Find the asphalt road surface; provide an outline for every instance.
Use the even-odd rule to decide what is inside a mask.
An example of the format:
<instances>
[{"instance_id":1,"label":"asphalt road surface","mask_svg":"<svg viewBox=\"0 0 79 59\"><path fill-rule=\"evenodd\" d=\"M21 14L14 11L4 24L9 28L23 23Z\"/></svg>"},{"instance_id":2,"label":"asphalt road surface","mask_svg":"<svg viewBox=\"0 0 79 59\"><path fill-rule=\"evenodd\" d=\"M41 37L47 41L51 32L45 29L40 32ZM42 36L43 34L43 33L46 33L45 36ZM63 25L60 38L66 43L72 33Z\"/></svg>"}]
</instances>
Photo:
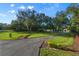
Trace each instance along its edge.
<instances>
[{"instance_id":1,"label":"asphalt road surface","mask_svg":"<svg viewBox=\"0 0 79 59\"><path fill-rule=\"evenodd\" d=\"M28 39L14 40L4 41L0 41L0 56L38 56L39 52L39 48L43 42L44 41L49 39L49 37L45 38L38 38Z\"/></svg>"}]
</instances>

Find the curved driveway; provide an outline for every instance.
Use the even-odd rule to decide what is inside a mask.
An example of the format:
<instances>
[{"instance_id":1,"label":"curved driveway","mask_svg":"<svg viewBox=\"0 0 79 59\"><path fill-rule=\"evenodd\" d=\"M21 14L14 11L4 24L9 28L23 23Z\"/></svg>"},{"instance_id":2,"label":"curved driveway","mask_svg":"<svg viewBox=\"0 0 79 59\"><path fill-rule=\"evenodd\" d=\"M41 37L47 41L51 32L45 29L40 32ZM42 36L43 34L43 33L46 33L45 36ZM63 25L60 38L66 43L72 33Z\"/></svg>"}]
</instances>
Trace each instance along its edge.
<instances>
[{"instance_id":1,"label":"curved driveway","mask_svg":"<svg viewBox=\"0 0 79 59\"><path fill-rule=\"evenodd\" d=\"M51 38L52 37L48 37L44 38L38 38L28 39L16 40L10 41L12 40L8 41L0 41L0 56L38 56L39 50L39 48L43 42L44 41Z\"/></svg>"}]
</instances>

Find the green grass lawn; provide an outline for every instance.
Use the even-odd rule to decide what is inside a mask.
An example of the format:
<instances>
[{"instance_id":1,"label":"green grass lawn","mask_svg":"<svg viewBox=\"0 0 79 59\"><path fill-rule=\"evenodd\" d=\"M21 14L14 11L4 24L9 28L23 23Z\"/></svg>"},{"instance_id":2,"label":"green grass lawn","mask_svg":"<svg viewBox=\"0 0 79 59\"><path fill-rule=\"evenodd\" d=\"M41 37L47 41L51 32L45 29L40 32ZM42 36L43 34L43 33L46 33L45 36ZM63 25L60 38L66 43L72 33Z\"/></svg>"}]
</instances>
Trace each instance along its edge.
<instances>
[{"instance_id":1,"label":"green grass lawn","mask_svg":"<svg viewBox=\"0 0 79 59\"><path fill-rule=\"evenodd\" d=\"M33 33L27 38L33 38L44 37L49 36L51 34L43 33Z\"/></svg>"},{"instance_id":2,"label":"green grass lawn","mask_svg":"<svg viewBox=\"0 0 79 59\"><path fill-rule=\"evenodd\" d=\"M8 32L0 32L0 40L16 40L18 37L23 36L25 36L29 34L27 33L18 32L14 32L8 31L10 32L6 31ZM9 37L9 34L12 33L12 38Z\"/></svg>"},{"instance_id":3,"label":"green grass lawn","mask_svg":"<svg viewBox=\"0 0 79 59\"><path fill-rule=\"evenodd\" d=\"M36 38L49 36L49 34L45 33L32 32L19 32L7 31L3 31L5 32L0 32L0 40L16 40L18 37L23 36L23 37L29 35L31 35L27 38ZM9 37L9 34L12 33L12 38Z\"/></svg>"},{"instance_id":4,"label":"green grass lawn","mask_svg":"<svg viewBox=\"0 0 79 59\"><path fill-rule=\"evenodd\" d=\"M40 53L41 51L40 56L79 56L79 54L73 53L75 52L61 50L55 49L42 48L41 47Z\"/></svg>"},{"instance_id":5,"label":"green grass lawn","mask_svg":"<svg viewBox=\"0 0 79 59\"><path fill-rule=\"evenodd\" d=\"M73 38L71 37L57 36L54 36L54 38L49 40L48 39L48 44L52 45L53 47L53 45L61 47L59 46L69 46L73 44Z\"/></svg>"},{"instance_id":6,"label":"green grass lawn","mask_svg":"<svg viewBox=\"0 0 79 59\"><path fill-rule=\"evenodd\" d=\"M71 37L59 36L54 36L54 37L46 42L49 44L50 48L55 48L56 46L56 48L60 47L64 47L65 48L71 46L73 43L73 38ZM59 49L53 49L45 48L41 48L40 53L40 55L45 56L67 56L78 55L73 53L73 52L61 50Z\"/></svg>"}]
</instances>

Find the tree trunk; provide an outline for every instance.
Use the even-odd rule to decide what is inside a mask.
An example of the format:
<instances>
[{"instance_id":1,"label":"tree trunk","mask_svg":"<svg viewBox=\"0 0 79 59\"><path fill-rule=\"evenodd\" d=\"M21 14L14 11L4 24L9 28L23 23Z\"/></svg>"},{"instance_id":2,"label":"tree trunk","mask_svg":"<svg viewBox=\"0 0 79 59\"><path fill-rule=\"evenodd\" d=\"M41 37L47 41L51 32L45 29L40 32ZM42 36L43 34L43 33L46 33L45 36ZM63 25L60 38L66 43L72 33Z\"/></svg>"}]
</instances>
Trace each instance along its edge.
<instances>
[{"instance_id":1,"label":"tree trunk","mask_svg":"<svg viewBox=\"0 0 79 59\"><path fill-rule=\"evenodd\" d=\"M74 38L74 50L79 51L79 35L75 35Z\"/></svg>"}]
</instances>

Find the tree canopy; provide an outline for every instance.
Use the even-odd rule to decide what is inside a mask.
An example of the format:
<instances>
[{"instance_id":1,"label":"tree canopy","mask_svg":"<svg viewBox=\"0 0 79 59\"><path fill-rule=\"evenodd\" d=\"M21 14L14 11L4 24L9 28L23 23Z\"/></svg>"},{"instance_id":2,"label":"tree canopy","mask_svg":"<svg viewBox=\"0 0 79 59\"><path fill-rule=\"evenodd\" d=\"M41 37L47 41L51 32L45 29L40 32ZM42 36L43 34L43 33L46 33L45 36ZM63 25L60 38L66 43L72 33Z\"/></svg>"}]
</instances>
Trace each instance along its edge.
<instances>
[{"instance_id":1,"label":"tree canopy","mask_svg":"<svg viewBox=\"0 0 79 59\"><path fill-rule=\"evenodd\" d=\"M61 11L63 10L57 12L55 17L50 17L46 15L43 13L38 13L34 10L27 9L25 10L18 10L18 13L16 15L17 19L16 20L12 20L11 24L9 26L10 29L17 31L38 31L42 30L42 31L50 29L51 30L52 29L54 31L58 31L59 32L65 30L63 29L68 29L70 32L79 34L79 4L70 4L66 10L65 11ZM0 30L3 29L4 25L5 24L0 24ZM7 27L6 24L5 27ZM54 12L53 10L52 12Z\"/></svg>"}]
</instances>

